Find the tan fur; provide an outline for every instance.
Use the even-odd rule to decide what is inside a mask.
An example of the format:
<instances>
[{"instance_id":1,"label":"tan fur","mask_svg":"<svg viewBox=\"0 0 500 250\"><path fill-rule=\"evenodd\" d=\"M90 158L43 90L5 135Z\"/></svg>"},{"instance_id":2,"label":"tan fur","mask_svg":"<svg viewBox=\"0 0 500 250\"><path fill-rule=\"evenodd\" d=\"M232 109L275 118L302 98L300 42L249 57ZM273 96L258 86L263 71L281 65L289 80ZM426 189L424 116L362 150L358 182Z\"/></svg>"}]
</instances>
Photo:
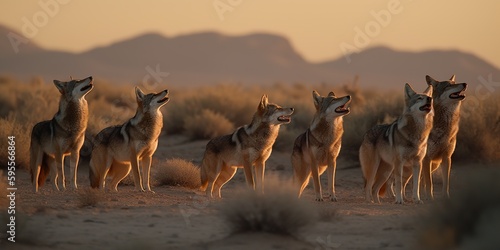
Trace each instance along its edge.
<instances>
[{"instance_id":1,"label":"tan fur","mask_svg":"<svg viewBox=\"0 0 500 250\"><path fill-rule=\"evenodd\" d=\"M30 147L30 166L31 180L34 186L34 191L38 193L39 187L43 186L48 175L50 174L54 190L59 190L59 176L62 189L66 189L66 183L64 171L64 160L66 156L70 155L70 174L72 178L73 187L77 190L77 170L79 159L79 151L83 144L88 120L88 106L85 96L93 89L93 81L92 76L81 80L72 80L68 82L53 81L61 94L59 105L59 110L51 120L38 123L32 128Z\"/></svg>"},{"instance_id":2,"label":"tan fur","mask_svg":"<svg viewBox=\"0 0 500 250\"><path fill-rule=\"evenodd\" d=\"M322 97L315 91L313 91L313 98L316 109L316 113L309 129L297 137L295 141L291 159L294 172L294 183L298 185L299 190L297 195L300 197L303 191L308 184L311 177L313 178L314 187L316 196L316 201L323 201L320 176L328 169L328 186L329 198L332 202L337 200L334 189L336 166L336 159L340 151L343 131L343 116L349 113L349 108L344 107L350 102L351 97L347 96L336 98L333 92L330 92L328 96Z\"/></svg>"},{"instance_id":3,"label":"tan fur","mask_svg":"<svg viewBox=\"0 0 500 250\"><path fill-rule=\"evenodd\" d=\"M423 161L423 167L422 171L424 195L432 199L433 197L432 173L442 165L443 193L445 196L449 197L451 162L451 157L455 149L457 135L459 128L460 109L461 103L465 96L463 93L467 87L467 83L456 83L454 74L448 81L438 81L429 76L426 76L427 84L433 87L433 96L435 116L434 117L433 128L430 132L427 149L427 153Z\"/></svg>"},{"instance_id":4,"label":"tan fur","mask_svg":"<svg viewBox=\"0 0 500 250\"><path fill-rule=\"evenodd\" d=\"M433 114L432 105L432 88L428 87L423 94L419 94L415 93L409 84L405 84L405 107L402 115L395 121L391 124L378 125L369 130L365 135L359 153L361 167L365 181L365 192L367 201L372 202L380 203L379 195L381 188L389 179L393 174L395 181L395 193L396 203L403 204L403 171L405 167L413 169L413 198L414 202L421 203L419 191L421 166L426 150L428 137L432 127Z\"/></svg>"},{"instance_id":5,"label":"tan fur","mask_svg":"<svg viewBox=\"0 0 500 250\"><path fill-rule=\"evenodd\" d=\"M214 138L207 143L200 170L201 180L201 190L206 192L207 198L213 198L215 192L217 197L221 199L221 187L233 177L238 168L243 168L245 172L246 182L249 187L263 191L264 185L264 179L265 163L272 151L272 147L278 135L279 129L281 124L285 124L290 122L290 117L293 112L293 108L283 108L275 104L268 103L268 97L264 94L259 105L257 111L254 115L251 123L237 129L231 134Z\"/></svg>"},{"instance_id":6,"label":"tan fur","mask_svg":"<svg viewBox=\"0 0 500 250\"><path fill-rule=\"evenodd\" d=\"M91 156L89 174L90 183L93 188L105 188L105 182L107 177L111 177L111 189L117 192L117 185L122 180L132 171L136 190L145 191L144 185L148 191L152 191L150 185L150 172L152 156L156 150L158 144L158 140L163 124L163 116L159 109L169 101L168 94L168 89L158 93L145 94L136 86L136 97L138 105L135 116L122 125L105 128L96 136L94 145Z\"/></svg>"}]
</instances>

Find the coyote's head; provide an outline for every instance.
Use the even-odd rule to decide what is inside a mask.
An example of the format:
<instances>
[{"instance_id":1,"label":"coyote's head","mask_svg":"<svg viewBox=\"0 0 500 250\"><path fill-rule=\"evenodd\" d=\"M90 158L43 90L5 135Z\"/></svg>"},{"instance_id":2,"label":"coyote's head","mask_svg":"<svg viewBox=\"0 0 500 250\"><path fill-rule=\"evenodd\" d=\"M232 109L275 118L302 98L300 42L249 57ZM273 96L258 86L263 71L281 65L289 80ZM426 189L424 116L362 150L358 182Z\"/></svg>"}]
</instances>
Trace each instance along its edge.
<instances>
[{"instance_id":1,"label":"coyote's head","mask_svg":"<svg viewBox=\"0 0 500 250\"><path fill-rule=\"evenodd\" d=\"M158 93L154 93L144 94L140 88L136 86L135 90L136 94L136 98L138 105L138 111L142 112L143 113L154 113L158 112L161 107L168 103L169 99L168 94L168 90L164 90Z\"/></svg>"},{"instance_id":2,"label":"coyote's head","mask_svg":"<svg viewBox=\"0 0 500 250\"><path fill-rule=\"evenodd\" d=\"M70 81L66 82L55 80L53 81L55 85L61 94L63 99L66 101L78 101L85 97L85 95L89 93L93 88L93 80L92 76L79 80L75 80L71 79Z\"/></svg>"},{"instance_id":3,"label":"coyote's head","mask_svg":"<svg viewBox=\"0 0 500 250\"><path fill-rule=\"evenodd\" d=\"M316 110L316 116L320 116L317 118L323 118L330 121L337 117L346 115L350 112L350 108L346 106L351 102L351 96L349 95L337 98L333 92L331 92L325 97L320 96L318 92L314 91L312 93L314 103Z\"/></svg>"},{"instance_id":4,"label":"coyote's head","mask_svg":"<svg viewBox=\"0 0 500 250\"><path fill-rule=\"evenodd\" d=\"M433 102L432 95L433 89L429 86L422 94L416 93L407 82L405 85L405 112L418 113L427 114L432 111L432 104Z\"/></svg>"},{"instance_id":5,"label":"coyote's head","mask_svg":"<svg viewBox=\"0 0 500 250\"><path fill-rule=\"evenodd\" d=\"M467 87L467 83L455 83L455 74L449 80L445 81L438 81L427 75L426 78L427 84L433 87L433 94L432 96L434 100L434 105L452 106L458 104L465 99L465 94L463 93Z\"/></svg>"},{"instance_id":6,"label":"coyote's head","mask_svg":"<svg viewBox=\"0 0 500 250\"><path fill-rule=\"evenodd\" d=\"M263 95L259 104L257 112L254 118L258 118L261 122L266 123L273 125L277 125L290 123L292 114L295 110L292 108L284 108L276 104L270 103L269 104L267 95Z\"/></svg>"}]
</instances>

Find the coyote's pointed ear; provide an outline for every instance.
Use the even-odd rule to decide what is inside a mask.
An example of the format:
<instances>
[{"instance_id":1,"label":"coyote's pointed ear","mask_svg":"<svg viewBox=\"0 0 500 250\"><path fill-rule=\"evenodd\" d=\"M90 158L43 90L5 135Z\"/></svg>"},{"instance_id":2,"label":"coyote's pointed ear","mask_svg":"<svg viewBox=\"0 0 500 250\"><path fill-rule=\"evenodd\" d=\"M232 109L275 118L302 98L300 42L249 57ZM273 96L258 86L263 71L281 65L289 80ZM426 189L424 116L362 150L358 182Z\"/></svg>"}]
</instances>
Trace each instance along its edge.
<instances>
[{"instance_id":1,"label":"coyote's pointed ear","mask_svg":"<svg viewBox=\"0 0 500 250\"><path fill-rule=\"evenodd\" d=\"M64 83L60 81L56 80L53 81L54 84L61 94L64 94Z\"/></svg>"},{"instance_id":2,"label":"coyote's pointed ear","mask_svg":"<svg viewBox=\"0 0 500 250\"><path fill-rule=\"evenodd\" d=\"M317 110L319 108L321 100L321 97L317 91L313 90L312 94L313 98L314 104Z\"/></svg>"},{"instance_id":3,"label":"coyote's pointed ear","mask_svg":"<svg viewBox=\"0 0 500 250\"><path fill-rule=\"evenodd\" d=\"M433 88L430 84L425 90L424 93L425 94L428 96L432 97L433 92Z\"/></svg>"},{"instance_id":4,"label":"coyote's pointed ear","mask_svg":"<svg viewBox=\"0 0 500 250\"><path fill-rule=\"evenodd\" d=\"M413 88L409 85L411 84L406 83L405 86L405 99L409 99L410 98L417 93L412 89Z\"/></svg>"},{"instance_id":5,"label":"coyote's pointed ear","mask_svg":"<svg viewBox=\"0 0 500 250\"><path fill-rule=\"evenodd\" d=\"M452 75L450 79L448 79L450 80L448 81L455 82L455 75Z\"/></svg>"},{"instance_id":6,"label":"coyote's pointed ear","mask_svg":"<svg viewBox=\"0 0 500 250\"><path fill-rule=\"evenodd\" d=\"M426 81L428 85L435 85L438 81L434 79L428 75L426 75Z\"/></svg>"},{"instance_id":7,"label":"coyote's pointed ear","mask_svg":"<svg viewBox=\"0 0 500 250\"><path fill-rule=\"evenodd\" d=\"M330 91L332 92L329 92L328 96L331 97L335 97L335 96L334 92Z\"/></svg>"},{"instance_id":8,"label":"coyote's pointed ear","mask_svg":"<svg viewBox=\"0 0 500 250\"><path fill-rule=\"evenodd\" d=\"M261 101L260 101L258 109L261 110L265 110L266 106L267 108L268 102L268 96L264 94L261 98Z\"/></svg>"},{"instance_id":9,"label":"coyote's pointed ear","mask_svg":"<svg viewBox=\"0 0 500 250\"><path fill-rule=\"evenodd\" d=\"M138 101L142 101L142 99L143 99L145 95L144 94L140 88L136 86L135 88L136 96L136 97Z\"/></svg>"}]
</instances>

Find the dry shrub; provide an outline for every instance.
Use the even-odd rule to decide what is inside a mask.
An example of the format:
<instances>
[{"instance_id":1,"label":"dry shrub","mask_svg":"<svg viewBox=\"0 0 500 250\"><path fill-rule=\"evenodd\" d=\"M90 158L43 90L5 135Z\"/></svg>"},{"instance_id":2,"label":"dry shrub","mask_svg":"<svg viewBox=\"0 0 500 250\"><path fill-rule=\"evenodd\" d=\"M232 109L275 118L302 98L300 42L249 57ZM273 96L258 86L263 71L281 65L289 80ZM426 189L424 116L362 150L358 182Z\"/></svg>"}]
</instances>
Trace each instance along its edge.
<instances>
[{"instance_id":1,"label":"dry shrub","mask_svg":"<svg viewBox=\"0 0 500 250\"><path fill-rule=\"evenodd\" d=\"M457 137L457 145L454 156L455 159L466 160L471 160L489 162L500 160L500 140L497 138L500 133L500 94L497 94L477 103L473 102L469 103L467 98L462 102L461 113L460 128Z\"/></svg>"},{"instance_id":2,"label":"dry shrub","mask_svg":"<svg viewBox=\"0 0 500 250\"><path fill-rule=\"evenodd\" d=\"M305 131L301 131L298 129L291 129L285 126L280 127L280 131L276 140L273 146L273 150L276 150L282 152L291 152L293 148L296 137L300 134L304 132Z\"/></svg>"},{"instance_id":3,"label":"dry shrub","mask_svg":"<svg viewBox=\"0 0 500 250\"><path fill-rule=\"evenodd\" d=\"M102 191L97 189L87 188L83 188L85 189L80 189L77 194L78 200L78 205L80 208L87 207L93 207L97 205L102 199Z\"/></svg>"},{"instance_id":4,"label":"dry shrub","mask_svg":"<svg viewBox=\"0 0 500 250\"><path fill-rule=\"evenodd\" d=\"M287 183L266 178L266 190L265 194L251 190L241 190L235 197L226 199L221 206L221 213L226 222L232 230L233 233L250 232L265 232L277 234L294 235L302 228L316 222L318 214L315 208L305 201L298 199L296 191Z\"/></svg>"},{"instance_id":5,"label":"dry shrub","mask_svg":"<svg viewBox=\"0 0 500 250\"><path fill-rule=\"evenodd\" d=\"M190 133L186 130L185 122L187 117L191 117L200 114L202 110L210 110L215 113L220 114L236 126L240 126L250 122L253 114L256 111L259 99L262 93L254 88L244 87L241 85L218 84L220 85L212 85L194 88L188 88L184 87L181 89L172 88L172 101L168 105L164 118L164 124L167 130L171 133Z\"/></svg>"},{"instance_id":6,"label":"dry shrub","mask_svg":"<svg viewBox=\"0 0 500 250\"><path fill-rule=\"evenodd\" d=\"M199 188L201 183L200 176L200 172L199 168L192 163L188 161L178 158L173 158L162 162L156 163L153 169L153 176L158 186L164 185L173 186L179 186L191 188Z\"/></svg>"},{"instance_id":7,"label":"dry shrub","mask_svg":"<svg viewBox=\"0 0 500 250\"><path fill-rule=\"evenodd\" d=\"M134 91L134 86L128 85L111 84L107 82L96 82L95 86L91 93L86 97L89 107L89 122L87 128L87 132L91 135L95 135L103 129L110 126L119 125L123 123L134 116L137 106Z\"/></svg>"},{"instance_id":8,"label":"dry shrub","mask_svg":"<svg viewBox=\"0 0 500 250\"><path fill-rule=\"evenodd\" d=\"M28 169L29 163L29 159L30 135L32 126L30 122L23 123L19 121L14 113L12 113L5 118L0 118L0 139L5 141L0 142L0 169L2 168L6 169L8 156L8 147L7 138L10 136L14 136L15 146L15 158L16 168L22 169Z\"/></svg>"},{"instance_id":9,"label":"dry shrub","mask_svg":"<svg viewBox=\"0 0 500 250\"><path fill-rule=\"evenodd\" d=\"M376 125L394 121L388 117L394 118L399 116L403 110L403 102L402 87L400 93L397 92L383 95L377 91L371 90L352 90L352 100L350 106L351 113L345 116L344 117L344 132L342 140L342 149L339 156L347 157L352 160L357 161L359 148L365 134L369 129Z\"/></svg>"},{"instance_id":10,"label":"dry shrub","mask_svg":"<svg viewBox=\"0 0 500 250\"><path fill-rule=\"evenodd\" d=\"M493 169L475 169L473 174L467 173L460 182L462 186L454 192L451 198L441 201L434 205L427 215L420 221L423 223L419 232L421 249L497 249L500 244L500 239L498 236L498 228L500 228L500 181L500 169Z\"/></svg>"},{"instance_id":11,"label":"dry shrub","mask_svg":"<svg viewBox=\"0 0 500 250\"><path fill-rule=\"evenodd\" d=\"M230 121L223 115L208 109L203 109L200 114L195 115L186 117L184 123L184 129L187 135L192 139L208 139L223 135L228 134L234 130L234 124Z\"/></svg>"}]
</instances>

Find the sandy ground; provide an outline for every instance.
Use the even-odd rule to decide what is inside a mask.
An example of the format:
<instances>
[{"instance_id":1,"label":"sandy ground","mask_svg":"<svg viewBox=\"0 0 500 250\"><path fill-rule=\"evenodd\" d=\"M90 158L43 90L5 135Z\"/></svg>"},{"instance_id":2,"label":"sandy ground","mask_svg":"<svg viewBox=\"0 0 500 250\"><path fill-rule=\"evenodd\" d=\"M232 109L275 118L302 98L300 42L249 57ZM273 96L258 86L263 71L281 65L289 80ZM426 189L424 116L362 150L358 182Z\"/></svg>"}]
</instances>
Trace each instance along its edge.
<instances>
[{"instance_id":1,"label":"sandy ground","mask_svg":"<svg viewBox=\"0 0 500 250\"><path fill-rule=\"evenodd\" d=\"M16 211L17 215L16 234L16 243L8 243L2 238L0 244L1 249L258 249L414 249L419 215L425 212L432 204L418 205L408 202L404 205L395 205L391 199L383 199L383 203L379 205L365 203L363 196L363 183L360 170L357 165L340 161L338 165L336 189L339 202L314 202L312 184L306 189L303 199L310 203L311 208L323 211L319 222L302 230L294 237L261 233L232 234L220 214L220 201L207 201L201 191L178 187L162 186L153 188L156 193L142 193L134 191L132 186L119 186L119 193L100 193L101 199L94 207L81 207L78 193L74 191L54 192L49 185L44 186L39 194L33 194L27 171L18 170L17 177ZM162 136L155 158L160 160L179 156L198 165L207 141L188 142L181 136ZM268 162L266 175L291 176L291 172L288 153L274 152ZM235 188L245 184L242 170L224 187L222 195L229 199L236 194ZM79 189L88 188L88 170L85 165L79 168ZM460 172L460 167L456 167L454 173Z\"/></svg>"}]
</instances>

